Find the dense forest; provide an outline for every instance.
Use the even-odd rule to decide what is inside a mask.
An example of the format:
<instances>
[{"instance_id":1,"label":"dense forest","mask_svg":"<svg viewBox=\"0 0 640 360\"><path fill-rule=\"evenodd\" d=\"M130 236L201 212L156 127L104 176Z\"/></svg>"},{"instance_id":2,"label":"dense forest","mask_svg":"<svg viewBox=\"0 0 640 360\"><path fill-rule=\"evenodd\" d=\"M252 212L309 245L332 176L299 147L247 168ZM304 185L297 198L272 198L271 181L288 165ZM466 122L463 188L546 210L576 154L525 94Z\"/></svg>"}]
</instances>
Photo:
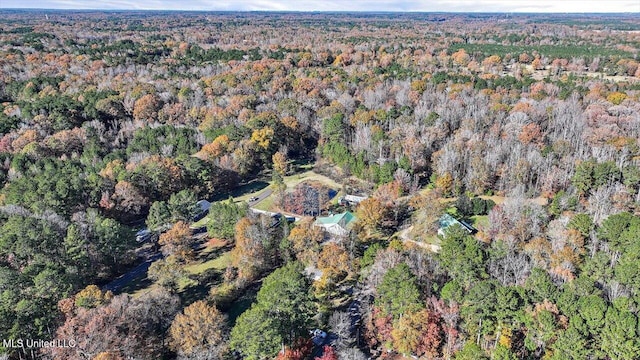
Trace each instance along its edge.
<instances>
[{"instance_id":1,"label":"dense forest","mask_svg":"<svg viewBox=\"0 0 640 360\"><path fill-rule=\"evenodd\" d=\"M639 359L640 351L640 15L535 15L475 14L115 12L1 10L0 19L0 359L230 359L329 360L398 359Z\"/></svg>"}]
</instances>

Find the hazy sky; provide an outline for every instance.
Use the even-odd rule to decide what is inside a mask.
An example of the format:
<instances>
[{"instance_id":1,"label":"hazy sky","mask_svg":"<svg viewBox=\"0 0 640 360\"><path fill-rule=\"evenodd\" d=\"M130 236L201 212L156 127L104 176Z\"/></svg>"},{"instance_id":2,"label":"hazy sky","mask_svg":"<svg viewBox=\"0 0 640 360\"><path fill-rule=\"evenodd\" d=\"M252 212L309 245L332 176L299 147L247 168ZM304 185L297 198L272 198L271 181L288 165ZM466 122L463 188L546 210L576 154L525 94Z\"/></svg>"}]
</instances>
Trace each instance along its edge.
<instances>
[{"instance_id":1,"label":"hazy sky","mask_svg":"<svg viewBox=\"0 0 640 360\"><path fill-rule=\"evenodd\" d=\"M323 0L181 0L46 0L0 0L0 8L38 8L61 9L147 9L160 10L164 9L179 10L230 10L253 11L388 11L417 11L472 12L640 12L640 0L483 0Z\"/></svg>"}]
</instances>

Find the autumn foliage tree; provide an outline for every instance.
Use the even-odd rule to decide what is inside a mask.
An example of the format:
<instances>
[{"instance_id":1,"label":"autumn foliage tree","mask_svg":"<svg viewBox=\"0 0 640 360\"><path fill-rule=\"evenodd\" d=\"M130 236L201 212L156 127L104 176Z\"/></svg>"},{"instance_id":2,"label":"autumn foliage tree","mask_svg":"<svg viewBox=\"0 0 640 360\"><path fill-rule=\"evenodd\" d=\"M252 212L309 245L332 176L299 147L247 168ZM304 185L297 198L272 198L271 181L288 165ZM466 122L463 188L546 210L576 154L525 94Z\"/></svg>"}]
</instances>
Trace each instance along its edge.
<instances>
[{"instance_id":1,"label":"autumn foliage tree","mask_svg":"<svg viewBox=\"0 0 640 360\"><path fill-rule=\"evenodd\" d=\"M134 106L133 113L134 119L142 121L149 122L156 121L157 113L160 107L160 103L158 98L153 94L146 94L135 101Z\"/></svg>"},{"instance_id":2,"label":"autumn foliage tree","mask_svg":"<svg viewBox=\"0 0 640 360\"><path fill-rule=\"evenodd\" d=\"M160 235L159 241L158 241L165 256L173 256L180 261L190 261L193 257L193 250L191 246L193 242L193 238L188 224L182 221L179 221L172 226L168 231Z\"/></svg>"},{"instance_id":3,"label":"autumn foliage tree","mask_svg":"<svg viewBox=\"0 0 640 360\"><path fill-rule=\"evenodd\" d=\"M244 217L239 220L235 227L235 247L232 251L231 256L233 266L237 268L239 277L246 280L252 279L263 271L272 266L276 260L277 242L278 236L283 236L280 227L272 227L273 219L269 216L253 216L251 217Z\"/></svg>"},{"instance_id":4,"label":"autumn foliage tree","mask_svg":"<svg viewBox=\"0 0 640 360\"><path fill-rule=\"evenodd\" d=\"M440 323L442 321L434 312L424 309L414 313L407 314L394 323L392 334L394 348L401 353L409 355L410 354L421 356L435 357L439 356L441 347L443 342L443 334Z\"/></svg>"},{"instance_id":5,"label":"autumn foliage tree","mask_svg":"<svg viewBox=\"0 0 640 360\"><path fill-rule=\"evenodd\" d=\"M56 339L68 342L74 340L76 347L53 347L45 349L46 353L57 359L92 359L100 354L112 356L138 356L142 358L160 358L165 351L162 339L174 316L179 309L179 298L163 290L154 290L142 299L133 299L127 295L120 295L115 297L107 304L91 309L79 308L67 318L63 325L57 330Z\"/></svg>"},{"instance_id":6,"label":"autumn foliage tree","mask_svg":"<svg viewBox=\"0 0 640 360\"><path fill-rule=\"evenodd\" d=\"M322 272L322 278L319 280L320 288L326 288L344 279L352 270L352 265L348 253L344 247L334 243L329 243L323 246L322 245L322 250L318 256L317 266Z\"/></svg>"},{"instance_id":7,"label":"autumn foliage tree","mask_svg":"<svg viewBox=\"0 0 640 360\"><path fill-rule=\"evenodd\" d=\"M312 221L309 219L302 219L290 232L288 238L296 255L297 259L304 263L309 263L315 261L320 251L320 243L325 239L321 228L314 226Z\"/></svg>"},{"instance_id":8,"label":"autumn foliage tree","mask_svg":"<svg viewBox=\"0 0 640 360\"><path fill-rule=\"evenodd\" d=\"M327 345L326 344L323 348L322 352L322 356L318 357L317 357L313 360L338 360L338 357L335 350L331 346Z\"/></svg>"},{"instance_id":9,"label":"autumn foliage tree","mask_svg":"<svg viewBox=\"0 0 640 360\"><path fill-rule=\"evenodd\" d=\"M226 323L226 316L219 311L215 306L209 305L203 301L197 301L184 309L183 312L177 315L172 322L169 331L171 338L171 346L180 356L189 357L210 358L220 358L224 353L226 349L226 342L228 329Z\"/></svg>"},{"instance_id":10,"label":"autumn foliage tree","mask_svg":"<svg viewBox=\"0 0 640 360\"><path fill-rule=\"evenodd\" d=\"M365 239L376 235L381 230L382 224L387 212L387 208L383 205L381 201L375 198L369 198L360 202L356 211L356 216L358 220L358 225L361 230L362 228L362 238Z\"/></svg>"}]
</instances>

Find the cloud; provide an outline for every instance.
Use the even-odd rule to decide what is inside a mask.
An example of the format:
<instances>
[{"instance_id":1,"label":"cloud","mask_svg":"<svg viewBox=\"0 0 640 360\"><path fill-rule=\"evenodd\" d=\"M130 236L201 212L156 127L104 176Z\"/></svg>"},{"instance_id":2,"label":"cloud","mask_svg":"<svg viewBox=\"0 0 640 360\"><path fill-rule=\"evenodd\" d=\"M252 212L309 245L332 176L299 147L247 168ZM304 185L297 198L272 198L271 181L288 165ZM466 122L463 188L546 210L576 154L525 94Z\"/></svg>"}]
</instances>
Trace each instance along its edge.
<instances>
[{"instance_id":1,"label":"cloud","mask_svg":"<svg viewBox=\"0 0 640 360\"><path fill-rule=\"evenodd\" d=\"M396 1L390 0L353 0L347 1L327 0L193 0L106 0L102 1L88 0L0 0L0 8L41 8L64 9L91 9L174 10L253 11L388 11L461 12L640 12L640 0L538 0L534 2L527 0L403 0Z\"/></svg>"}]
</instances>

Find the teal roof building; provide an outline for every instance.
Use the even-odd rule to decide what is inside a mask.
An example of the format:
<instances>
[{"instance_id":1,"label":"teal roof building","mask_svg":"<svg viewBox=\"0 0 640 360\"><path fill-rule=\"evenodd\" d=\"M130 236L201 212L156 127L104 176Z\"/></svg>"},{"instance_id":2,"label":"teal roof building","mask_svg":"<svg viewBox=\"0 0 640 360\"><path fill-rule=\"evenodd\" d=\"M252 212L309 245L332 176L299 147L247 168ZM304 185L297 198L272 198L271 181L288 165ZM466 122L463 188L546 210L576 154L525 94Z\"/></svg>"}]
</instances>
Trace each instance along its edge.
<instances>
[{"instance_id":1,"label":"teal roof building","mask_svg":"<svg viewBox=\"0 0 640 360\"><path fill-rule=\"evenodd\" d=\"M327 232L333 235L340 236L344 236L348 235L354 223L358 219L355 215L348 211L346 212L326 217L319 217L314 221L314 226L322 227Z\"/></svg>"},{"instance_id":2,"label":"teal roof building","mask_svg":"<svg viewBox=\"0 0 640 360\"><path fill-rule=\"evenodd\" d=\"M464 221L460 221L448 214L443 214L438 221L439 225L438 232L439 235L444 236L446 229L453 225L457 224L468 232L473 234L478 231L474 227Z\"/></svg>"}]
</instances>

